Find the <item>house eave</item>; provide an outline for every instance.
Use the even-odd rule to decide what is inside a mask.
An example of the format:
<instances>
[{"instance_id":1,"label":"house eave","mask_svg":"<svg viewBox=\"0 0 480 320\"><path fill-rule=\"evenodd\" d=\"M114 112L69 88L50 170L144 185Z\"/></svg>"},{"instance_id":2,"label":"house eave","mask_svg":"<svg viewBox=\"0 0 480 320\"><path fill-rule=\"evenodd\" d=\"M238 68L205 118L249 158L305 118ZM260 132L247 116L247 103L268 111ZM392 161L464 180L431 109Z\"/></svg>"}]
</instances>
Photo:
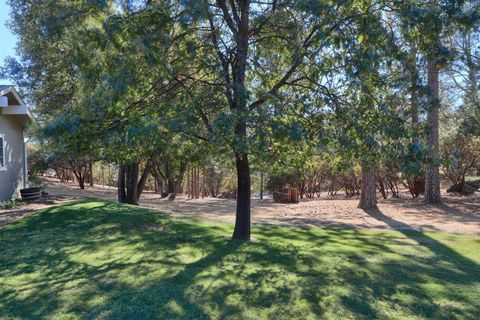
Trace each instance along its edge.
<instances>
[{"instance_id":1,"label":"house eave","mask_svg":"<svg viewBox=\"0 0 480 320\"><path fill-rule=\"evenodd\" d=\"M13 86L10 86L1 90L0 91L0 96L3 96L9 94L9 93L13 95L19 104L13 105L9 105L6 107L0 107L0 114L5 115L25 116L28 120L32 120L34 119L30 109L27 107L23 100Z\"/></svg>"}]
</instances>

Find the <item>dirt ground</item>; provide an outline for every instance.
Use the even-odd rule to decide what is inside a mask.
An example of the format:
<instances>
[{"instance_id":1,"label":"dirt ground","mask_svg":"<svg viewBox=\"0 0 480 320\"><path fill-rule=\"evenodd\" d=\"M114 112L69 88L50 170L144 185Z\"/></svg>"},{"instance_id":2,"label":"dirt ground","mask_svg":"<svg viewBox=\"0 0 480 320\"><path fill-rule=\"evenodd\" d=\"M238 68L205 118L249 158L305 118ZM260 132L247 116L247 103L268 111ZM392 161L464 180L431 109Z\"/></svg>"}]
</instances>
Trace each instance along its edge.
<instances>
[{"instance_id":1,"label":"dirt ground","mask_svg":"<svg viewBox=\"0 0 480 320\"><path fill-rule=\"evenodd\" d=\"M0 209L0 228L3 226L18 220L31 214L38 210L46 208L53 206L67 203L72 202L79 199L77 197L63 196L54 196L44 199L33 202L27 204L23 203L18 207L12 209L8 209L4 210Z\"/></svg>"},{"instance_id":2,"label":"dirt ground","mask_svg":"<svg viewBox=\"0 0 480 320\"><path fill-rule=\"evenodd\" d=\"M403 230L412 229L426 231L440 231L476 235L480 235L480 193L461 197L444 193L444 203L436 206L424 204L422 199L413 199L405 191L399 199L390 198L386 200L379 199L379 210L365 211L357 208L358 199L338 195L334 197L329 196L325 193L319 198L303 200L298 204L281 204L275 203L270 199L252 199L252 223L257 224L273 224L277 225L307 227L315 226L335 228L388 229ZM235 217L235 200L209 198L190 200L183 195L179 195L175 201L169 201L151 192L144 192L139 205L172 214L179 217L200 218L228 222L233 222ZM71 183L59 183L58 180L48 179L46 190L51 198L69 201L84 197L93 197L110 200L116 200L116 189L99 186L89 187L85 190L81 190L75 185Z\"/></svg>"}]
</instances>

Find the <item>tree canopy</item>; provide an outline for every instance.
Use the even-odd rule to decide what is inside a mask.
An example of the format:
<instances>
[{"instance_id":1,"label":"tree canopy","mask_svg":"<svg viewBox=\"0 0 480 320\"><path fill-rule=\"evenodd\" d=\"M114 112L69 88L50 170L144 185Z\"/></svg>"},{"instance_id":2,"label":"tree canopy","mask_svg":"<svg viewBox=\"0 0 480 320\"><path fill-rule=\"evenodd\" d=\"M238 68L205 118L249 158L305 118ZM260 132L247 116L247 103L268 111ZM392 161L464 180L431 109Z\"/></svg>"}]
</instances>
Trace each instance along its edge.
<instances>
[{"instance_id":1,"label":"tree canopy","mask_svg":"<svg viewBox=\"0 0 480 320\"><path fill-rule=\"evenodd\" d=\"M11 28L19 36L18 59L8 59L2 71L16 82L34 105L40 124L41 139L65 159L105 160L119 164L119 200L136 203L141 193L144 173L161 177L170 184L169 191L175 195L188 165L212 158L228 158L235 167L237 205L234 238L250 240L251 167L278 173L311 168L318 159L312 156L340 158L339 163L358 162L362 171L362 192L360 208L376 207L375 178L386 166L398 168L415 183L422 182L426 171L426 200L439 201L439 163L438 111L440 107L439 73L444 71L448 83L461 97L462 124L458 130L468 135L478 136L479 111L478 84L480 65L478 52L479 4L474 1L411 1L395 0L321 1L179 0L93 1L11 0ZM400 159L393 165L385 165L392 159Z\"/></svg>"}]
</instances>

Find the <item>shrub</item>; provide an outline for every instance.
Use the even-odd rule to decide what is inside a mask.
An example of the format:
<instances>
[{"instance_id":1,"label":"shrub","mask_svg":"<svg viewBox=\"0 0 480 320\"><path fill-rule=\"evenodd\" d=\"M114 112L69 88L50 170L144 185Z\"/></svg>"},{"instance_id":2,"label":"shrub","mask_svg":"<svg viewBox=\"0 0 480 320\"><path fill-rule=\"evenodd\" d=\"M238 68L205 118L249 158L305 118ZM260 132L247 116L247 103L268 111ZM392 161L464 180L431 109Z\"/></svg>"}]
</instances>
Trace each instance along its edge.
<instances>
[{"instance_id":1,"label":"shrub","mask_svg":"<svg viewBox=\"0 0 480 320\"><path fill-rule=\"evenodd\" d=\"M471 193L472 191L465 186L465 176L470 172L480 165L480 138L466 137L462 135L457 135L445 138L442 144L442 152L444 161L442 169L446 177L451 181L453 186L449 189L458 192L462 194Z\"/></svg>"}]
</instances>

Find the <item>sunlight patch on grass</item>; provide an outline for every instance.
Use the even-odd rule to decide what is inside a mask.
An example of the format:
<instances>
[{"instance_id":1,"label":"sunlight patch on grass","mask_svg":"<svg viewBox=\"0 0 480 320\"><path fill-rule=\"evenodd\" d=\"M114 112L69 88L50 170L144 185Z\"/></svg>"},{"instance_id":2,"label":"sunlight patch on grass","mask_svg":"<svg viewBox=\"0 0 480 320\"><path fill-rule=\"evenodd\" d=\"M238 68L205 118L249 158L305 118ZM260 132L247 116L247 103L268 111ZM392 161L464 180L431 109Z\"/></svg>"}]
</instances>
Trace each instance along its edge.
<instances>
[{"instance_id":1,"label":"sunlight patch on grass","mask_svg":"<svg viewBox=\"0 0 480 320\"><path fill-rule=\"evenodd\" d=\"M0 246L4 249L0 259L0 318L107 319L167 318L172 319L460 319L480 319L480 244L475 237L437 233L310 229L266 226L254 228L255 242L228 241L223 238L232 232L232 225L196 220L173 219L167 215L136 207L93 201L47 209L0 229ZM140 226L162 226L159 229Z\"/></svg>"}]
</instances>

